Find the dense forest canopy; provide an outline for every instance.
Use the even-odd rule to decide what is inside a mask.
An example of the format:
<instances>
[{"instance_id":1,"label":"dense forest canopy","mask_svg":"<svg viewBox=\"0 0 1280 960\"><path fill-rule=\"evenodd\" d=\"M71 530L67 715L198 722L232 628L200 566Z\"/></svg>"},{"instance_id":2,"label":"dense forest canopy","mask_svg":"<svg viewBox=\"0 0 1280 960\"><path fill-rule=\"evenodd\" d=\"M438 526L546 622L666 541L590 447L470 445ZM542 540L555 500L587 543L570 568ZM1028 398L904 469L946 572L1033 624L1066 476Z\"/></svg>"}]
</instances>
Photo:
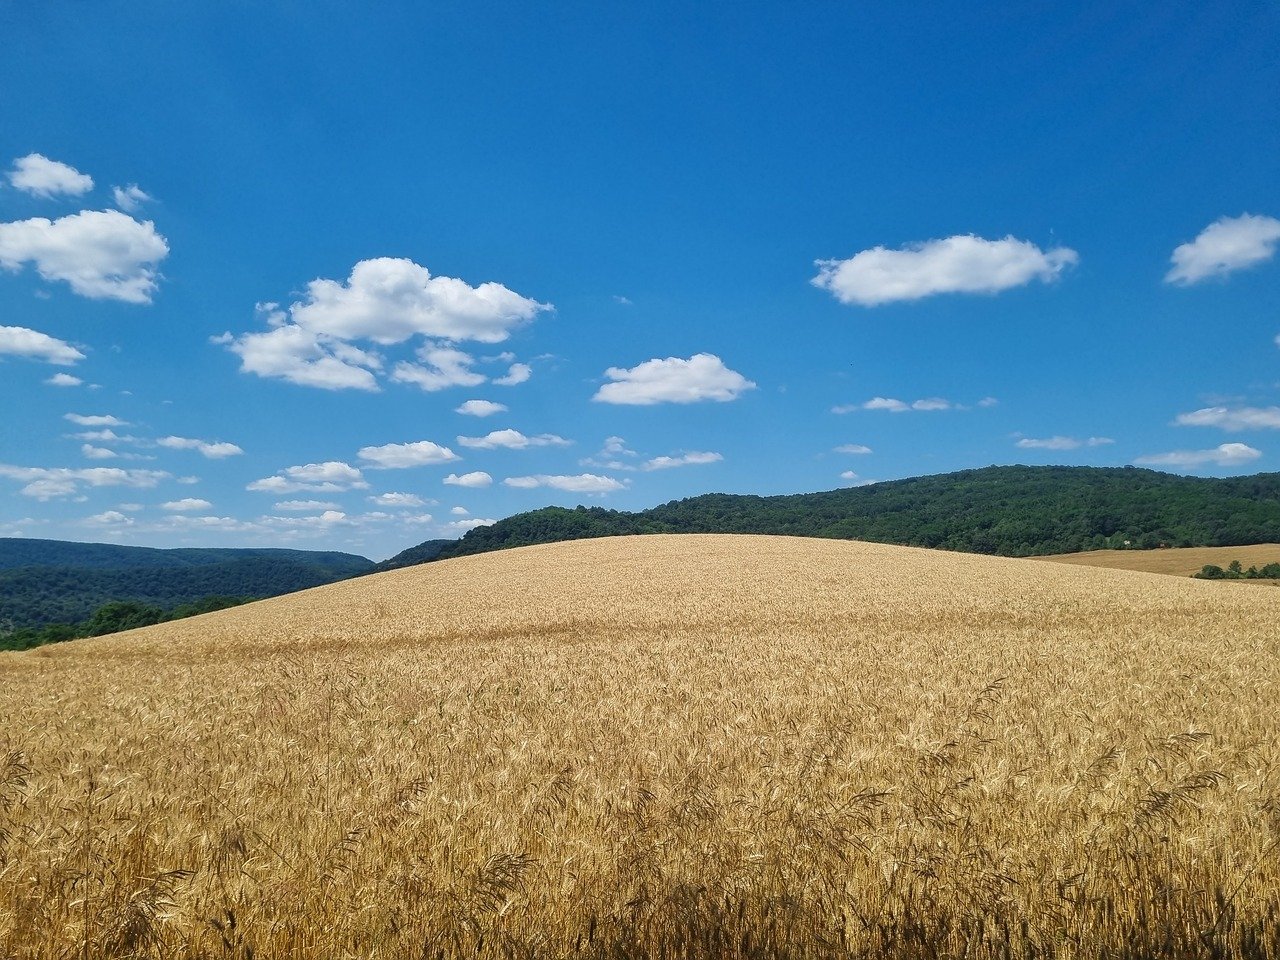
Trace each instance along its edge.
<instances>
[{"instance_id":1,"label":"dense forest canopy","mask_svg":"<svg viewBox=\"0 0 1280 960\"><path fill-rule=\"evenodd\" d=\"M962 471L818 493L766 497L712 493L633 513L596 507L546 508L515 515L490 526L474 529L458 541L439 547L434 542L419 560L416 547L380 565L380 569L531 544L616 535L678 532L775 534L863 540L1007 556L1032 556L1092 550L1170 546L1228 546L1280 540L1280 473L1221 479L1180 476L1131 467L1117 468L1006 466Z\"/></svg>"},{"instance_id":2,"label":"dense forest canopy","mask_svg":"<svg viewBox=\"0 0 1280 960\"><path fill-rule=\"evenodd\" d=\"M102 605L115 601L133 601L167 610L215 596L268 597L329 583L372 571L374 564L366 558L344 553L277 549L162 549L0 537L0 632L52 624L77 624L90 618Z\"/></svg>"}]
</instances>

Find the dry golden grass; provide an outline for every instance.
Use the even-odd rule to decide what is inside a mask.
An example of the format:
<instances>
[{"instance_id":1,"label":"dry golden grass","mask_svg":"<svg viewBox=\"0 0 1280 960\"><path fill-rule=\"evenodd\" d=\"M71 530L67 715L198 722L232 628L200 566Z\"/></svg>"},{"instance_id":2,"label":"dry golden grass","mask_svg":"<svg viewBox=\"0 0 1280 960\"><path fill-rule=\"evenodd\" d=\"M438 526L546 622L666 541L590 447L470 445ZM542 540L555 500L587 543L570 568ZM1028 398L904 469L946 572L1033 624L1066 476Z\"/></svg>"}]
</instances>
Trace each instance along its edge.
<instances>
[{"instance_id":1,"label":"dry golden grass","mask_svg":"<svg viewBox=\"0 0 1280 960\"><path fill-rule=\"evenodd\" d=\"M1262 567L1270 563L1280 562L1280 544L1258 544L1236 547L1205 547L1146 550L1106 550L1057 555L1035 558L1053 562L1116 569L1130 570L1190 577L1201 570L1203 566L1211 564L1226 568L1233 560L1239 560L1246 569L1251 566ZM1276 581L1262 580L1239 580L1223 582L1263 584L1273 585Z\"/></svg>"},{"instance_id":2,"label":"dry golden grass","mask_svg":"<svg viewBox=\"0 0 1280 960\"><path fill-rule=\"evenodd\" d=\"M1280 659L1280 591L1225 589L1217 583L846 542L765 537L657 536L560 544L472 557L383 574L142 631L0 656L0 957L838 957L1272 957L1280 955Z\"/></svg>"}]
</instances>

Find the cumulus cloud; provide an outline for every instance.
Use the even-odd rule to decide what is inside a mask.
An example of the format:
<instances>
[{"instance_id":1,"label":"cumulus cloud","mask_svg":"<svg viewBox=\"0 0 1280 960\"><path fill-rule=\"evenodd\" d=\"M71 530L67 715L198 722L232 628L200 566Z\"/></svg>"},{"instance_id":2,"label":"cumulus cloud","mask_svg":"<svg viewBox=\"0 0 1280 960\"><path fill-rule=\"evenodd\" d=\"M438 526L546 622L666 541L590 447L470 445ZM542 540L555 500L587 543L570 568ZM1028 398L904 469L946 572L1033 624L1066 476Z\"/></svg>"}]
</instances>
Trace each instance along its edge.
<instances>
[{"instance_id":1,"label":"cumulus cloud","mask_svg":"<svg viewBox=\"0 0 1280 960\"><path fill-rule=\"evenodd\" d=\"M66 413L63 418L73 423L83 426L111 427L128 425L128 422L111 415L84 415L73 413ZM86 439L121 439L113 434L109 437L102 435L95 437L86 437Z\"/></svg>"},{"instance_id":2,"label":"cumulus cloud","mask_svg":"<svg viewBox=\"0 0 1280 960\"><path fill-rule=\"evenodd\" d=\"M851 481L858 480L859 475L855 472L847 470L840 473L840 479Z\"/></svg>"},{"instance_id":3,"label":"cumulus cloud","mask_svg":"<svg viewBox=\"0 0 1280 960\"><path fill-rule=\"evenodd\" d=\"M472 518L453 521L446 525L447 529L454 532L463 533L475 528L489 526L495 524L497 521L491 518Z\"/></svg>"},{"instance_id":4,"label":"cumulus cloud","mask_svg":"<svg viewBox=\"0 0 1280 960\"><path fill-rule=\"evenodd\" d=\"M130 184L124 187L112 186L113 199L117 207L129 213L137 212L144 203L150 202L154 199L144 191L136 184Z\"/></svg>"},{"instance_id":5,"label":"cumulus cloud","mask_svg":"<svg viewBox=\"0 0 1280 960\"><path fill-rule=\"evenodd\" d=\"M323 336L294 325L283 325L261 333L247 333L235 338L229 333L217 338L213 342L224 344L241 359L241 371L268 378L282 379L295 384L332 390L355 389L376 392L381 389L372 370L380 369L380 359L364 351L343 349L349 346L331 337Z\"/></svg>"},{"instance_id":6,"label":"cumulus cloud","mask_svg":"<svg viewBox=\"0 0 1280 960\"><path fill-rule=\"evenodd\" d=\"M86 518L85 523L96 526L129 526L135 523L134 519L121 512L114 510L109 510Z\"/></svg>"},{"instance_id":7,"label":"cumulus cloud","mask_svg":"<svg viewBox=\"0 0 1280 960\"><path fill-rule=\"evenodd\" d=\"M366 340L386 347L418 336L432 340L419 351L420 363L400 362L392 369L392 379L432 390L483 383L486 378L470 369L474 359L450 345L458 341L496 343L506 339L513 330L553 307L522 296L495 282L472 286L457 278L432 276L426 268L407 259L377 258L358 262L345 282L318 278L307 285L304 298L283 309L271 303L259 307L271 329L265 332L225 335L217 339L242 358L242 371L324 389L379 389L374 372L381 370L381 358L354 345L353 341Z\"/></svg>"},{"instance_id":8,"label":"cumulus cloud","mask_svg":"<svg viewBox=\"0 0 1280 960\"><path fill-rule=\"evenodd\" d=\"M414 494L401 492L389 492L375 496L366 497L369 502L379 506L390 507L419 507L426 506L429 502Z\"/></svg>"},{"instance_id":9,"label":"cumulus cloud","mask_svg":"<svg viewBox=\"0 0 1280 960\"><path fill-rule=\"evenodd\" d=\"M652 471L694 465L708 464L723 460L722 454L714 452L704 452L695 451L676 456L661 456L650 459L643 464L641 470Z\"/></svg>"},{"instance_id":10,"label":"cumulus cloud","mask_svg":"<svg viewBox=\"0 0 1280 960\"><path fill-rule=\"evenodd\" d=\"M833 448L834 452L859 455L870 454L874 451L869 447L861 444L844 444Z\"/></svg>"},{"instance_id":11,"label":"cumulus cloud","mask_svg":"<svg viewBox=\"0 0 1280 960\"><path fill-rule=\"evenodd\" d=\"M64 163L50 159L38 153L33 153L14 161L8 176L9 183L17 189L42 198L50 198L58 196L80 196L93 189L94 183L91 177Z\"/></svg>"},{"instance_id":12,"label":"cumulus cloud","mask_svg":"<svg viewBox=\"0 0 1280 960\"><path fill-rule=\"evenodd\" d=\"M874 411L885 411L893 413L902 413L910 411L935 412L955 409L956 405L947 399L934 397L919 399L909 403L898 399L877 396L859 405L853 404L832 407L832 413L843 414L853 412L859 409Z\"/></svg>"},{"instance_id":13,"label":"cumulus cloud","mask_svg":"<svg viewBox=\"0 0 1280 960\"><path fill-rule=\"evenodd\" d=\"M527 436L514 429L495 430L483 437L474 437L458 436L457 441L461 446L477 449L492 449L503 448L520 450L532 447L553 446L567 446L572 442L553 434L544 434L533 436Z\"/></svg>"},{"instance_id":14,"label":"cumulus cloud","mask_svg":"<svg viewBox=\"0 0 1280 960\"><path fill-rule=\"evenodd\" d=\"M367 489L369 485L364 479L360 470L340 461L328 461L288 467L273 476L254 481L245 488L251 491L279 493L306 491L325 493L339 492L354 489Z\"/></svg>"},{"instance_id":15,"label":"cumulus cloud","mask_svg":"<svg viewBox=\"0 0 1280 960\"><path fill-rule=\"evenodd\" d=\"M93 487L124 486L142 489L152 488L171 475L162 471L100 467L82 468L50 468L28 467L0 464L0 477L5 477L25 484L20 493L42 501L74 495L84 486Z\"/></svg>"},{"instance_id":16,"label":"cumulus cloud","mask_svg":"<svg viewBox=\"0 0 1280 960\"><path fill-rule=\"evenodd\" d=\"M396 365L391 378L398 382L415 384L425 391L433 392L456 386L475 386L485 382L486 378L472 369L475 359L464 351L438 343L425 346L416 351L422 363L401 362Z\"/></svg>"},{"instance_id":17,"label":"cumulus cloud","mask_svg":"<svg viewBox=\"0 0 1280 960\"><path fill-rule=\"evenodd\" d=\"M1107 437L1090 437L1083 440L1072 437L1056 435L1048 438L1019 438L1014 445L1022 449L1068 450L1077 449L1083 446L1094 447L1113 444L1114 440Z\"/></svg>"},{"instance_id":18,"label":"cumulus cloud","mask_svg":"<svg viewBox=\"0 0 1280 960\"><path fill-rule=\"evenodd\" d=\"M1224 406L1213 406L1178 415L1174 422L1177 426L1202 426L1217 427L1231 432L1251 429L1280 429L1280 407L1273 406L1264 408L1252 407L1231 408Z\"/></svg>"},{"instance_id":19,"label":"cumulus cloud","mask_svg":"<svg viewBox=\"0 0 1280 960\"><path fill-rule=\"evenodd\" d=\"M46 385L50 385L60 387L73 387L83 385L84 381L77 377L64 373L57 373L43 381Z\"/></svg>"},{"instance_id":20,"label":"cumulus cloud","mask_svg":"<svg viewBox=\"0 0 1280 960\"><path fill-rule=\"evenodd\" d=\"M756 384L739 373L728 368L718 356L701 352L688 359L672 357L648 360L630 369L615 367L607 369L604 375L612 382L602 385L592 399L599 402L627 405L651 405L661 403L690 403L704 401L726 402L738 399L745 392L755 388Z\"/></svg>"},{"instance_id":21,"label":"cumulus cloud","mask_svg":"<svg viewBox=\"0 0 1280 960\"><path fill-rule=\"evenodd\" d=\"M1262 455L1261 451L1242 443L1226 443L1212 449L1200 450L1180 450L1136 458L1133 462L1138 465L1192 468L1208 465L1214 465L1226 467L1242 465L1258 459Z\"/></svg>"},{"instance_id":22,"label":"cumulus cloud","mask_svg":"<svg viewBox=\"0 0 1280 960\"><path fill-rule=\"evenodd\" d=\"M1221 277L1270 259L1280 243L1280 220L1266 216L1244 214L1235 218L1223 217L1206 227L1193 241L1177 246L1171 256L1172 266L1164 278L1167 283L1189 285L1214 277Z\"/></svg>"},{"instance_id":23,"label":"cumulus cloud","mask_svg":"<svg viewBox=\"0 0 1280 960\"><path fill-rule=\"evenodd\" d=\"M442 480L443 484L474 488L488 487L493 481L491 475L483 471L475 471L460 475L451 473Z\"/></svg>"},{"instance_id":24,"label":"cumulus cloud","mask_svg":"<svg viewBox=\"0 0 1280 960\"><path fill-rule=\"evenodd\" d=\"M211 502L207 500L198 498L184 498L179 500L169 501L161 504L162 509L172 512L190 512L206 510L212 507Z\"/></svg>"},{"instance_id":25,"label":"cumulus cloud","mask_svg":"<svg viewBox=\"0 0 1280 960\"><path fill-rule=\"evenodd\" d=\"M605 476L586 473L570 476L560 475L537 475L506 478L502 483L513 488L528 489L543 487L569 492L593 494L610 492L624 489L626 485L621 481Z\"/></svg>"},{"instance_id":26,"label":"cumulus cloud","mask_svg":"<svg viewBox=\"0 0 1280 960\"><path fill-rule=\"evenodd\" d=\"M466 401L456 408L455 412L460 414L479 417L485 417L507 411L508 407L503 404L481 399L475 399Z\"/></svg>"},{"instance_id":27,"label":"cumulus cloud","mask_svg":"<svg viewBox=\"0 0 1280 960\"><path fill-rule=\"evenodd\" d=\"M30 262L45 281L66 281L75 293L91 299L112 299L133 303L150 303L157 286L157 265L169 254L168 244L150 221L138 221L118 211L86 211L52 221L42 218L0 223L0 267L15 272Z\"/></svg>"},{"instance_id":28,"label":"cumulus cloud","mask_svg":"<svg viewBox=\"0 0 1280 960\"><path fill-rule=\"evenodd\" d=\"M471 512L463 506L455 506L450 509L450 514L456 516L468 516Z\"/></svg>"},{"instance_id":29,"label":"cumulus cloud","mask_svg":"<svg viewBox=\"0 0 1280 960\"><path fill-rule=\"evenodd\" d=\"M172 449L191 450L196 450L204 457L212 459L219 459L244 454L243 449L233 443L225 442L211 442L193 438L187 438L175 436L166 436L155 441L159 446Z\"/></svg>"},{"instance_id":30,"label":"cumulus cloud","mask_svg":"<svg viewBox=\"0 0 1280 960\"><path fill-rule=\"evenodd\" d=\"M345 282L318 278L307 285L305 298L289 307L290 321L308 330L347 340L368 339L381 344L399 343L415 335L444 339L496 343L507 339L512 330L552 307L519 295L499 283L487 282L474 287L459 279L431 275L427 268L407 259L379 258L358 262Z\"/></svg>"},{"instance_id":31,"label":"cumulus cloud","mask_svg":"<svg viewBox=\"0 0 1280 960\"><path fill-rule=\"evenodd\" d=\"M274 503L274 510L285 512L310 512L328 510L336 510L340 508L339 504L330 501L310 500L287 500Z\"/></svg>"},{"instance_id":32,"label":"cumulus cloud","mask_svg":"<svg viewBox=\"0 0 1280 960\"><path fill-rule=\"evenodd\" d=\"M424 440L416 442L363 447L358 452L359 457L372 469L395 469L415 467L447 462L460 459L451 449L429 441Z\"/></svg>"},{"instance_id":33,"label":"cumulus cloud","mask_svg":"<svg viewBox=\"0 0 1280 960\"><path fill-rule=\"evenodd\" d=\"M72 365L86 357L83 353L68 343L32 329L16 326L0 326L0 355L18 356L64 366Z\"/></svg>"},{"instance_id":34,"label":"cumulus cloud","mask_svg":"<svg viewBox=\"0 0 1280 960\"><path fill-rule=\"evenodd\" d=\"M997 241L970 235L957 236L909 244L894 251L881 246L862 251L849 259L816 260L819 272L810 283L833 294L841 303L874 306L900 301L909 301L944 293L995 293L1035 281L1050 282L1079 260L1076 251L1063 247L1044 251L1032 243L1009 236Z\"/></svg>"},{"instance_id":35,"label":"cumulus cloud","mask_svg":"<svg viewBox=\"0 0 1280 960\"><path fill-rule=\"evenodd\" d=\"M623 437L611 436L605 439L604 444L600 452L593 456L585 458L579 461L580 465L598 467L617 470L633 470L637 469L634 465L620 458L638 458L639 454L634 450L628 448Z\"/></svg>"},{"instance_id":36,"label":"cumulus cloud","mask_svg":"<svg viewBox=\"0 0 1280 960\"><path fill-rule=\"evenodd\" d=\"M120 456L117 452L107 448L93 446L89 442L81 445L81 454L87 459L114 459Z\"/></svg>"},{"instance_id":37,"label":"cumulus cloud","mask_svg":"<svg viewBox=\"0 0 1280 960\"><path fill-rule=\"evenodd\" d=\"M533 371L530 365L518 362L511 364L506 375L494 379L493 384L501 386L513 386L521 384L529 380Z\"/></svg>"}]
</instances>

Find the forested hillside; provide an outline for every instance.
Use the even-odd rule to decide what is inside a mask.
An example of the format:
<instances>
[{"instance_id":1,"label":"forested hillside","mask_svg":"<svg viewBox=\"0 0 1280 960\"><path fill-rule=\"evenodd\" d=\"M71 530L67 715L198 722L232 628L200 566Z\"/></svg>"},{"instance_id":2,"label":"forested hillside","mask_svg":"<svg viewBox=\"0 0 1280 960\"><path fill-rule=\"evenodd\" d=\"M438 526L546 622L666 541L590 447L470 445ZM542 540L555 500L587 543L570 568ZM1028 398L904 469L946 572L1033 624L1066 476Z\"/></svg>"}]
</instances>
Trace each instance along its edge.
<instances>
[{"instance_id":1,"label":"forested hillside","mask_svg":"<svg viewBox=\"0 0 1280 960\"><path fill-rule=\"evenodd\" d=\"M779 534L874 541L1007 556L1031 556L1111 548L1175 546L1227 546L1280 540L1280 473L1223 479L1180 476L1135 468L1049 467L1010 466L976 469L819 493L769 497L713 494L673 502L635 513L596 508L546 508L512 516L491 526L471 530L464 538L433 553L440 559L538 543L628 534L675 532Z\"/></svg>"},{"instance_id":2,"label":"forested hillside","mask_svg":"<svg viewBox=\"0 0 1280 960\"><path fill-rule=\"evenodd\" d=\"M87 619L100 607L114 601L133 601L168 609L214 596L268 597L303 589L370 572L375 565L364 557L343 553L277 549L160 549L0 537L0 628L10 630L56 623L76 624Z\"/></svg>"}]
</instances>

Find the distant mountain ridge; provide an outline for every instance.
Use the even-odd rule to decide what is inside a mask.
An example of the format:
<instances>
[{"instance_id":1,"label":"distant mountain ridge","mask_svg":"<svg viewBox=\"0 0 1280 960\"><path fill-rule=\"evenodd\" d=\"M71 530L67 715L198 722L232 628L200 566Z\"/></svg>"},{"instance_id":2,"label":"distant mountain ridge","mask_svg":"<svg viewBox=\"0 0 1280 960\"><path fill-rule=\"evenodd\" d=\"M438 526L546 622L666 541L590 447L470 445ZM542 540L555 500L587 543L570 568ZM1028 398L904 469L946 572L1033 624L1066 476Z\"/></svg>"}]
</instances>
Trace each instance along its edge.
<instances>
[{"instance_id":1,"label":"distant mountain ridge","mask_svg":"<svg viewBox=\"0 0 1280 960\"><path fill-rule=\"evenodd\" d=\"M852 539L1008 556L1034 556L1123 547L1228 546L1280 540L1280 473L1231 478L1188 477L1131 467L996 466L815 493L775 496L707 494L636 512L580 507L549 507L511 516L490 526L477 528L452 543L427 542L382 563L380 569L528 545L605 536L651 533L758 533Z\"/></svg>"},{"instance_id":2,"label":"distant mountain ridge","mask_svg":"<svg viewBox=\"0 0 1280 960\"><path fill-rule=\"evenodd\" d=\"M238 549L206 548L167 549L18 538L0 538L0 627L35 627L53 623L76 623L89 617L99 606L112 601L133 600L166 608L192 603L211 596L262 597L275 596L371 572L375 566L368 558L339 552L262 548Z\"/></svg>"}]
</instances>

